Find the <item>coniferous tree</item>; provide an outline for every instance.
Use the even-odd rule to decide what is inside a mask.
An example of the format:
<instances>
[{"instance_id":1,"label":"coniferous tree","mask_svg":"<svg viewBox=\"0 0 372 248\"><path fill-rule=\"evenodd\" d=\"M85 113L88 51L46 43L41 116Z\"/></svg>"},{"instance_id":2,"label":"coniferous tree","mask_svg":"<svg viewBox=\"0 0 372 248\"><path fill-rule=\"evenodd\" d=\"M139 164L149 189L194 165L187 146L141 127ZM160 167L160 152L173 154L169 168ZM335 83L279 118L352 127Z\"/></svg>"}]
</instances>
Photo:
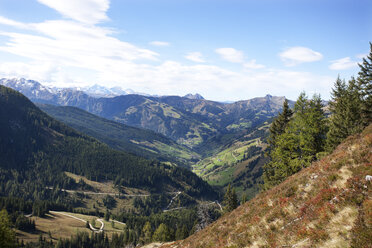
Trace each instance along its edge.
<instances>
[{"instance_id":1,"label":"coniferous tree","mask_svg":"<svg viewBox=\"0 0 372 248\"><path fill-rule=\"evenodd\" d=\"M327 150L331 151L347 137L358 132L362 130L361 104L361 100L359 90L356 82L354 78L353 78L346 84L344 80L337 78L337 79L331 93L332 98L329 104L331 113L332 114L329 120L329 131L327 134Z\"/></svg>"},{"instance_id":2,"label":"coniferous tree","mask_svg":"<svg viewBox=\"0 0 372 248\"><path fill-rule=\"evenodd\" d=\"M316 160L316 154L320 152L324 151L326 142L326 134L328 130L326 123L325 115L323 109L324 106L321 99L320 95L315 94L312 99L308 102L308 106L306 111L305 118L302 129L302 132L300 132L300 141L303 159L305 160L305 163L310 163Z\"/></svg>"},{"instance_id":3,"label":"coniferous tree","mask_svg":"<svg viewBox=\"0 0 372 248\"><path fill-rule=\"evenodd\" d=\"M354 77L352 77L350 81L349 79L348 90L348 100L349 98L347 111L348 113L348 125L350 126L351 134L354 134L359 132L363 130L362 110L361 108L363 107L362 96L360 93L358 84Z\"/></svg>"},{"instance_id":4,"label":"coniferous tree","mask_svg":"<svg viewBox=\"0 0 372 248\"><path fill-rule=\"evenodd\" d=\"M170 241L172 238L171 232L170 231L168 227L168 226L163 223L161 223L155 231L152 238L154 242L155 241L159 241L163 242Z\"/></svg>"},{"instance_id":5,"label":"coniferous tree","mask_svg":"<svg viewBox=\"0 0 372 248\"><path fill-rule=\"evenodd\" d=\"M305 93L301 93L296 102L293 116L288 123L284 133L276 137L275 146L270 148L270 162L264 165L264 172L263 176L264 182L264 188L268 189L269 188L280 183L289 176L308 166L310 163L316 159L316 154L323 151L325 145L327 128L324 113L322 109L323 106L319 95L314 95L312 99L309 101Z\"/></svg>"},{"instance_id":6,"label":"coniferous tree","mask_svg":"<svg viewBox=\"0 0 372 248\"><path fill-rule=\"evenodd\" d=\"M11 229L9 217L7 211L4 209L0 211L0 247L7 248L11 248L16 247L16 243L15 232Z\"/></svg>"},{"instance_id":7,"label":"coniferous tree","mask_svg":"<svg viewBox=\"0 0 372 248\"><path fill-rule=\"evenodd\" d=\"M361 108L362 112L362 119L364 126L365 126L369 125L372 121L372 44L370 41L370 52L365 59L364 57L363 60L362 64L359 64L360 69L357 80L362 100Z\"/></svg>"},{"instance_id":8,"label":"coniferous tree","mask_svg":"<svg viewBox=\"0 0 372 248\"><path fill-rule=\"evenodd\" d=\"M234 188L232 188L230 184L229 184L225 194L224 197L223 203L224 205L224 210L225 212L229 212L233 210L238 207L238 201L236 193Z\"/></svg>"},{"instance_id":9,"label":"coniferous tree","mask_svg":"<svg viewBox=\"0 0 372 248\"><path fill-rule=\"evenodd\" d=\"M152 228L150 222L147 221L143 227L142 231L141 240L144 244L149 243L151 242L152 234Z\"/></svg>"},{"instance_id":10,"label":"coniferous tree","mask_svg":"<svg viewBox=\"0 0 372 248\"><path fill-rule=\"evenodd\" d=\"M274 147L276 143L277 138L282 134L284 133L288 123L293 114L293 112L289 107L288 101L286 98L283 104L283 109L281 113L275 118L270 127L270 136L268 140L269 143L271 147Z\"/></svg>"},{"instance_id":11,"label":"coniferous tree","mask_svg":"<svg viewBox=\"0 0 372 248\"><path fill-rule=\"evenodd\" d=\"M177 228L175 235L175 239L177 240L181 240L186 238L187 237L189 233L186 226L184 225L182 225L181 228Z\"/></svg>"},{"instance_id":12,"label":"coniferous tree","mask_svg":"<svg viewBox=\"0 0 372 248\"><path fill-rule=\"evenodd\" d=\"M271 182L276 181L275 177L277 177L276 173L278 164L273 162L273 158L275 158L275 150L281 137L285 132L289 122L293 114L293 112L289 107L287 99L284 100L282 112L276 117L271 125L269 130L270 134L268 141L270 150L268 154L269 158L270 158L270 162L266 163L264 166L263 178L265 183L264 187L269 189L272 185Z\"/></svg>"}]
</instances>

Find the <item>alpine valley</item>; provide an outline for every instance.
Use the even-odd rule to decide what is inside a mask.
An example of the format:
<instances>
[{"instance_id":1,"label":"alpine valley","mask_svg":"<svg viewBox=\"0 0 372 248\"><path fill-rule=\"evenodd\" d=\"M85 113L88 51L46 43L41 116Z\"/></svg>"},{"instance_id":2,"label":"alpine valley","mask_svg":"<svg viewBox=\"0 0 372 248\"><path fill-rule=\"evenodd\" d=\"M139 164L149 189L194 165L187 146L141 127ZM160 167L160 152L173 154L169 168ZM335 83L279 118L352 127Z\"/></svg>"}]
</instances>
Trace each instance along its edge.
<instances>
[{"instance_id":1,"label":"alpine valley","mask_svg":"<svg viewBox=\"0 0 372 248\"><path fill-rule=\"evenodd\" d=\"M0 84L14 89L25 95L41 109L51 116L81 132L91 136L105 143L114 149L130 152L150 159L154 159L189 168L213 185L225 188L230 182L236 187L239 195L246 194L249 198L254 196L259 190L258 183L262 174L262 165L266 161L263 155L267 146L266 141L269 124L274 116L281 110L285 97L268 96L230 103L224 103L206 100L198 94L189 94L183 97L177 96L152 96L141 94L109 95L112 90L96 85L93 92L91 87L80 90L68 88L50 88L42 85L37 81L22 79L0 79ZM125 91L117 89L116 92L126 93ZM104 95L107 97L96 97Z\"/></svg>"}]
</instances>

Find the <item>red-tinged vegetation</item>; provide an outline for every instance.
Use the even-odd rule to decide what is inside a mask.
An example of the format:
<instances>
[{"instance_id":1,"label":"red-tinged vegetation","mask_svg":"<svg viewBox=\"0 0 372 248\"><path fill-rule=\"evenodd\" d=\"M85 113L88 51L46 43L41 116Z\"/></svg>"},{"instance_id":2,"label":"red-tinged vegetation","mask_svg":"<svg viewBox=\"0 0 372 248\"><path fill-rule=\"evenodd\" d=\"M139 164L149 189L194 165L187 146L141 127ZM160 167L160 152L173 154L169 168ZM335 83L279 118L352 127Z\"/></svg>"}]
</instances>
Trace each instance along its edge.
<instances>
[{"instance_id":1,"label":"red-tinged vegetation","mask_svg":"<svg viewBox=\"0 0 372 248\"><path fill-rule=\"evenodd\" d=\"M253 199L231 212L226 214L206 228L184 240L162 246L163 247L185 248L254 247L372 247L372 182L365 180L366 175L372 175L372 124L360 134L350 137L331 154L314 163L309 167L290 177L279 185L258 195Z\"/></svg>"}]
</instances>

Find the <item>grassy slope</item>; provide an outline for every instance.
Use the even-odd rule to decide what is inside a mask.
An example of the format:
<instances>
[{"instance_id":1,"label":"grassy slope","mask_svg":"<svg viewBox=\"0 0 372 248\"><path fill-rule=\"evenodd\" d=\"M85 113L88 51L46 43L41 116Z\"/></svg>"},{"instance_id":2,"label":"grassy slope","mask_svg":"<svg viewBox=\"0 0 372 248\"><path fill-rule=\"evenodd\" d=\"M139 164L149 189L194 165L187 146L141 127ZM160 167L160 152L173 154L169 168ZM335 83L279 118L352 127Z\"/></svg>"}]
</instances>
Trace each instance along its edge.
<instances>
[{"instance_id":1,"label":"grassy slope","mask_svg":"<svg viewBox=\"0 0 372 248\"><path fill-rule=\"evenodd\" d=\"M252 146L259 146L260 140L259 138L243 142L237 142L215 155L204 159L195 165L193 167L193 172L202 177L207 179L208 182L213 185L218 185L222 186L227 184L227 183L232 180L228 177L232 177L236 168L235 168L234 164L243 159L244 154L247 149ZM221 172L221 166L224 169Z\"/></svg>"},{"instance_id":2,"label":"grassy slope","mask_svg":"<svg viewBox=\"0 0 372 248\"><path fill-rule=\"evenodd\" d=\"M40 234L48 241L52 239L54 243L61 238L71 238L72 235L75 235L80 232L92 232L90 229L86 228L86 224L83 222L67 216L57 213L49 213L44 218L36 217L31 217L35 222L36 227L37 231L32 233L25 232L17 230L16 234L18 239L22 240L26 243L31 242L38 242ZM111 237L113 233L122 233L124 225L119 223L115 223L113 228L111 222L103 220L105 227L104 229L106 234ZM85 215L65 212L65 213L82 219L90 222L91 223L93 219L97 219L96 216ZM96 227L100 227L100 222L97 221ZM50 231L51 237L49 234Z\"/></svg>"},{"instance_id":3,"label":"grassy slope","mask_svg":"<svg viewBox=\"0 0 372 248\"><path fill-rule=\"evenodd\" d=\"M187 239L163 247L279 247L296 245L296 247L369 247L372 242L372 191L371 193L372 183L365 180L365 175L372 175L372 124L362 134L350 137L330 155L313 164L309 167L290 177L280 185L258 195L254 199L239 207L232 212L225 215L205 229L193 235Z\"/></svg>"},{"instance_id":4,"label":"grassy slope","mask_svg":"<svg viewBox=\"0 0 372 248\"><path fill-rule=\"evenodd\" d=\"M262 131L267 132L269 125L265 123L264 125L243 136L220 151L215 154L205 158L192 166L192 171L207 181L209 184L221 187L225 187L230 184L235 187L239 196L246 194L250 198L257 194L259 189L257 182L262 173L262 165L265 160L264 154L267 144L264 142L266 133L262 133L257 136L257 132ZM253 148L258 146L258 150L249 155L247 153L248 149ZM246 155L244 160L244 154Z\"/></svg>"}]
</instances>

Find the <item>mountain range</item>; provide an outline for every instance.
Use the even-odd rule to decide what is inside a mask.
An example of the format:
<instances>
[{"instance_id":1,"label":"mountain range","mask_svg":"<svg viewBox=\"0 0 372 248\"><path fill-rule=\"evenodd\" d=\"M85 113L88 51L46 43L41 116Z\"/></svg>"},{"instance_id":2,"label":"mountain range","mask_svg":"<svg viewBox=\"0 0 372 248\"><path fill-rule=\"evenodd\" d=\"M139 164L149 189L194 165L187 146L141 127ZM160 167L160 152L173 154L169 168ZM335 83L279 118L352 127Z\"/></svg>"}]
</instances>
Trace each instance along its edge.
<instances>
[{"instance_id":1,"label":"mountain range","mask_svg":"<svg viewBox=\"0 0 372 248\"><path fill-rule=\"evenodd\" d=\"M94 97L83 91L74 89L64 89L54 90L44 86L37 82L32 80L18 79L1 79L0 83L6 86L14 89L20 92L35 102L56 105L77 107L96 115L128 125L141 128L149 129L162 134L178 143L195 149L202 148L204 143L208 140L218 135L236 133L246 129L258 126L276 115L281 108L285 97L267 96L227 104L203 99L199 94L184 96L186 97L172 96L164 96L158 97L133 94L110 97ZM98 86L94 88L102 89Z\"/></svg>"}]
</instances>

